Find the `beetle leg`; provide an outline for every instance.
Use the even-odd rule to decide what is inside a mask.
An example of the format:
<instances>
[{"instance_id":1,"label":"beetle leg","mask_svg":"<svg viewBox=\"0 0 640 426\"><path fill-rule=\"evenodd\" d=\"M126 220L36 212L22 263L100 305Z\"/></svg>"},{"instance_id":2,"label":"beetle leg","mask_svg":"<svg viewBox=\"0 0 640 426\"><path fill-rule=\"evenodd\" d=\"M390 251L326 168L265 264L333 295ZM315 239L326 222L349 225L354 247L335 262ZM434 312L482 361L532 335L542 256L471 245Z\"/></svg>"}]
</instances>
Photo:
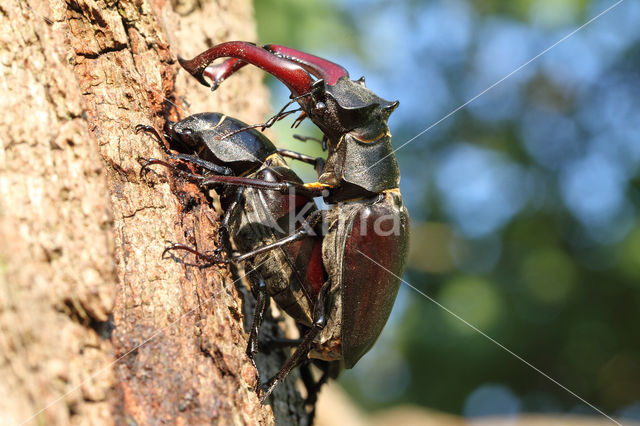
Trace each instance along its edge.
<instances>
[{"instance_id":1,"label":"beetle leg","mask_svg":"<svg viewBox=\"0 0 640 426\"><path fill-rule=\"evenodd\" d=\"M193 254L207 262L207 266L211 266L217 264L228 264L229 262L226 258L225 260L217 249L212 252L208 252L213 254L210 254L201 252L187 245L179 243L172 243L167 247L165 248L162 254L163 259L168 252L175 250L183 250Z\"/></svg>"},{"instance_id":2,"label":"beetle leg","mask_svg":"<svg viewBox=\"0 0 640 426\"><path fill-rule=\"evenodd\" d=\"M175 250L182 250L187 251L203 259L210 264L225 264L241 262L257 255L305 238L309 235L308 227L312 228L320 217L321 211L319 210L314 212L302 226L301 229L286 237L269 244L267 244L255 250L241 254L234 254L224 259L221 254L222 248L218 248L209 254L200 252L193 248L184 244L178 243L171 243L163 252L163 256L170 251Z\"/></svg>"},{"instance_id":3,"label":"beetle leg","mask_svg":"<svg viewBox=\"0 0 640 426\"><path fill-rule=\"evenodd\" d=\"M305 94L311 91L312 77L299 65L276 55L251 43L238 41L233 41L219 44L213 47L190 60L178 58L182 67L204 85L209 86L208 82L204 79L204 72L215 59L226 57L236 58L259 67L280 80L288 87L294 96Z\"/></svg>"},{"instance_id":4,"label":"beetle leg","mask_svg":"<svg viewBox=\"0 0 640 426\"><path fill-rule=\"evenodd\" d=\"M263 353L265 348L267 352L270 350L282 348L289 348L300 345L303 339L299 338L294 339L275 337L270 337L270 338L263 340L260 345L263 349Z\"/></svg>"},{"instance_id":5,"label":"beetle leg","mask_svg":"<svg viewBox=\"0 0 640 426\"><path fill-rule=\"evenodd\" d=\"M204 169L217 174L226 175L234 174L231 169L202 159L194 155L175 153L171 151L169 147L171 145L166 141L167 134L162 135L155 127L147 125L139 124L135 126L135 134L142 132L148 133L155 137L160 146L167 155L169 155L169 159L178 159L196 164Z\"/></svg>"},{"instance_id":6,"label":"beetle leg","mask_svg":"<svg viewBox=\"0 0 640 426\"><path fill-rule=\"evenodd\" d=\"M230 176L211 176L203 179L199 182L202 187L218 184L218 183L245 187L250 187L258 189L279 191L284 194L294 193L312 198L326 195L325 191L332 188L331 186L317 182L305 184L290 182L273 182L259 179ZM160 164L162 163L156 162L153 164Z\"/></svg>"},{"instance_id":7,"label":"beetle leg","mask_svg":"<svg viewBox=\"0 0 640 426\"><path fill-rule=\"evenodd\" d=\"M318 139L314 137L304 136L296 134L294 134L293 137L294 138L301 141L305 142L308 140L312 140L321 143L323 152L324 151L326 151L328 147L328 137L325 135L323 135L322 139Z\"/></svg>"},{"instance_id":8,"label":"beetle leg","mask_svg":"<svg viewBox=\"0 0 640 426\"><path fill-rule=\"evenodd\" d=\"M305 405L310 406L311 409L307 416L308 420L308 424L312 425L315 415L315 405L317 401L318 394L321 388L326 382L328 379L327 367L318 367L322 369L323 373L320 379L316 381L313 375L311 361L300 365L300 375L307 392L307 395L305 399Z\"/></svg>"},{"instance_id":9,"label":"beetle leg","mask_svg":"<svg viewBox=\"0 0 640 426\"><path fill-rule=\"evenodd\" d=\"M200 184L207 179L206 177L198 174L187 172L178 168L176 165L163 160L152 158L138 157L137 160L142 165L139 175L142 176L151 165L161 165L169 169L173 172L179 174L183 177L193 182ZM199 158L195 156L184 154L171 154L169 158L193 163L201 167L206 170L225 175L233 174L232 170L226 167L217 165L216 164Z\"/></svg>"},{"instance_id":10,"label":"beetle leg","mask_svg":"<svg viewBox=\"0 0 640 426\"><path fill-rule=\"evenodd\" d=\"M320 388L316 383L314 379L310 362L305 362L300 367L300 375L304 385L307 392L307 396L305 399L305 405L310 406L311 410L307 414L307 424L312 425L315 417L315 404L317 400L317 395Z\"/></svg>"},{"instance_id":11,"label":"beetle leg","mask_svg":"<svg viewBox=\"0 0 640 426\"><path fill-rule=\"evenodd\" d=\"M206 179L205 177L200 175L191 173L178 169L175 165L159 159L152 158L138 157L137 160L142 167L139 173L139 175L141 178L151 165L161 165L182 176L185 178L197 183L199 183Z\"/></svg>"},{"instance_id":12,"label":"beetle leg","mask_svg":"<svg viewBox=\"0 0 640 426\"><path fill-rule=\"evenodd\" d=\"M219 228L219 247L216 251L230 251L230 240L229 225L232 215L240 204L240 202L244 200L243 195L245 188L239 187L236 192L233 200L230 205L226 209L224 215Z\"/></svg>"},{"instance_id":13,"label":"beetle leg","mask_svg":"<svg viewBox=\"0 0 640 426\"><path fill-rule=\"evenodd\" d=\"M203 169L212 172L216 174L229 176L233 174L233 172L230 168L218 165L209 161L203 160L195 155L181 154L171 154L168 159L175 159L180 160L198 165Z\"/></svg>"},{"instance_id":14,"label":"beetle leg","mask_svg":"<svg viewBox=\"0 0 640 426\"><path fill-rule=\"evenodd\" d=\"M258 353L258 336L259 332L267 306L269 300L269 296L266 289L266 285L262 278L258 277L258 283L255 309L249 336L248 344L246 352L251 362L258 373L258 376L256 384L256 391L258 391L260 384L259 372L255 362L255 358Z\"/></svg>"},{"instance_id":15,"label":"beetle leg","mask_svg":"<svg viewBox=\"0 0 640 426\"><path fill-rule=\"evenodd\" d=\"M170 146L165 137L166 135L160 134L156 128L148 125L138 124L135 128L135 133L137 134L141 132L149 133L154 136L161 147L166 154L173 155L169 148Z\"/></svg>"},{"instance_id":16,"label":"beetle leg","mask_svg":"<svg viewBox=\"0 0 640 426\"><path fill-rule=\"evenodd\" d=\"M284 157L292 158L293 159L313 165L315 170L319 176L321 175L325 165L325 160L320 157L315 157L293 151L285 149L278 149L278 153Z\"/></svg>"},{"instance_id":17,"label":"beetle leg","mask_svg":"<svg viewBox=\"0 0 640 426\"><path fill-rule=\"evenodd\" d=\"M194 254L203 259L209 264L224 264L229 263L229 260L223 259L221 253L224 251L228 251L230 247L229 232L228 228L231 217L234 211L243 199L242 196L245 188L240 187L237 191L233 202L227 207L219 228L219 247L210 252L211 254L203 253L183 244L173 243L163 251L163 256L171 250L184 250Z\"/></svg>"},{"instance_id":18,"label":"beetle leg","mask_svg":"<svg viewBox=\"0 0 640 426\"><path fill-rule=\"evenodd\" d=\"M221 253L230 251L229 227L229 223L233 212L237 207L243 198L242 196L245 188L240 187L237 191L233 201L226 210L219 228L219 246L215 249L208 253L203 253L183 244L173 243L163 251L163 256L171 250L184 250L194 254L203 259L209 264L229 264L231 261L222 257Z\"/></svg>"},{"instance_id":19,"label":"beetle leg","mask_svg":"<svg viewBox=\"0 0 640 426\"><path fill-rule=\"evenodd\" d=\"M315 410L319 392L324 384L331 378L336 379L341 369L340 361L327 361L316 359L314 359L300 366L301 377L307 391L307 395L305 401L305 405L310 406L311 410L308 414L308 424L312 425L315 415ZM316 381L313 376L312 372L311 365L315 365L322 373L319 379Z\"/></svg>"},{"instance_id":20,"label":"beetle leg","mask_svg":"<svg viewBox=\"0 0 640 426\"><path fill-rule=\"evenodd\" d=\"M314 321L311 327L306 333L301 344L296 349L293 355L287 361L278 373L266 384L260 397L262 404L268 398L278 384L286 378L290 371L306 359L313 341L326 324L327 320L325 313L326 296L327 296L331 281L327 281L320 291L314 310Z\"/></svg>"},{"instance_id":21,"label":"beetle leg","mask_svg":"<svg viewBox=\"0 0 640 426\"><path fill-rule=\"evenodd\" d=\"M316 210L306 218L297 231L288 236L269 244L267 244L252 251L241 254L234 254L226 261L235 263L243 261L260 254L305 238L309 236L309 232L315 227L322 216L322 210Z\"/></svg>"},{"instance_id":22,"label":"beetle leg","mask_svg":"<svg viewBox=\"0 0 640 426\"><path fill-rule=\"evenodd\" d=\"M212 264L225 264L241 262L255 256L303 239L309 235L309 230L314 228L321 217L323 211L317 210L312 213L301 226L299 230L286 237L248 252L240 254L234 254L225 259L223 259L220 253L224 250L222 247L216 249L210 254L202 253L186 245L178 243L173 243L163 251L163 255L172 250L184 250L194 254ZM223 222L223 227L226 219L226 213ZM228 230L224 232L228 233Z\"/></svg>"},{"instance_id":23,"label":"beetle leg","mask_svg":"<svg viewBox=\"0 0 640 426\"><path fill-rule=\"evenodd\" d=\"M303 228L288 236L277 241L273 243L267 244L255 250L246 253L233 255L225 262L234 262L232 263L240 262L257 255L291 243L297 241L301 240L305 238L310 234L304 227Z\"/></svg>"},{"instance_id":24,"label":"beetle leg","mask_svg":"<svg viewBox=\"0 0 640 426\"><path fill-rule=\"evenodd\" d=\"M313 376L311 369L312 363L307 363L301 366L301 376L307 390L307 395L305 403L312 406L317 402L317 397L320 389L328 380L330 376L329 371L329 361L313 360L315 365L322 371L321 377L316 381Z\"/></svg>"}]
</instances>

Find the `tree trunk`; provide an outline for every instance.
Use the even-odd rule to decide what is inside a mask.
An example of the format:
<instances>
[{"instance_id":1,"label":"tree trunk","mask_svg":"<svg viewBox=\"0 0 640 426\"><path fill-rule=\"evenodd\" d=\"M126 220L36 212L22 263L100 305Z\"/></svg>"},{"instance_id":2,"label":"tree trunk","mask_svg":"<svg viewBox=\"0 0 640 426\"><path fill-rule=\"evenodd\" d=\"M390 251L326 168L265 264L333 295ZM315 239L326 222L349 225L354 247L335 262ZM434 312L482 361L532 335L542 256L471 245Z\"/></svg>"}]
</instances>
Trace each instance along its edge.
<instances>
[{"instance_id":1,"label":"tree trunk","mask_svg":"<svg viewBox=\"0 0 640 426\"><path fill-rule=\"evenodd\" d=\"M163 157L162 151L150 137L133 133L138 122L162 128L168 105L179 117L201 111L221 111L249 122L260 122L267 113L266 95L258 70L244 70L213 94L179 71L175 56L191 57L209 46L225 40L255 40L255 31L249 1L213 0L66 0L7 0L0 5L0 343L0 413L11 423L65 424L156 423L272 424L275 416L281 423L299 423L304 412L292 379L276 394L273 406L261 406L253 390L257 376L245 353L247 337L243 327L248 303L226 269L189 267L161 256L167 240L197 245L200 250L213 249L220 214L205 203L195 187L176 188L166 170L157 170L140 179L137 157ZM281 353L268 362L278 365L286 355ZM278 329L271 323L262 328Z\"/></svg>"}]
</instances>

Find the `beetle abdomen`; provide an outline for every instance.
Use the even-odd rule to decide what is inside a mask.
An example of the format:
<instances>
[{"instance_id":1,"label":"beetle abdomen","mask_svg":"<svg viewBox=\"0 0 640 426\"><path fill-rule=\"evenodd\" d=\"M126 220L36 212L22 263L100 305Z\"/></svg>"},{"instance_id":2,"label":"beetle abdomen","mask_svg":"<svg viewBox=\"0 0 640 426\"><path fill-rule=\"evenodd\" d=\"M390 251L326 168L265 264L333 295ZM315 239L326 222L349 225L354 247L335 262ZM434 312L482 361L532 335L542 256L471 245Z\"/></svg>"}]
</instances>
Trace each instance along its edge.
<instances>
[{"instance_id":1,"label":"beetle abdomen","mask_svg":"<svg viewBox=\"0 0 640 426\"><path fill-rule=\"evenodd\" d=\"M408 248L409 222L408 214L398 191L390 191L372 199L347 203L337 206L331 214L334 218L323 246L323 257L333 286L341 295L341 313L335 316L340 317L341 347L345 368L351 368L371 348L384 328L394 303L398 290Z\"/></svg>"},{"instance_id":2,"label":"beetle abdomen","mask_svg":"<svg viewBox=\"0 0 640 426\"><path fill-rule=\"evenodd\" d=\"M313 308L317 294L317 290L325 280L325 276L319 249L322 243L320 236L310 236L301 240L255 256L245 262L246 270L255 269L267 285L267 291L280 307L297 321L311 326ZM238 249L242 252L252 251L289 235L295 231L296 222L293 218L298 214L305 217L316 210L313 200L300 195L282 194L276 191L265 191L248 188L243 192L243 208L232 221L231 234ZM273 155L271 159L271 166L260 169L257 173L249 176L268 181L280 181L301 182L295 173L290 169L279 155Z\"/></svg>"}]
</instances>

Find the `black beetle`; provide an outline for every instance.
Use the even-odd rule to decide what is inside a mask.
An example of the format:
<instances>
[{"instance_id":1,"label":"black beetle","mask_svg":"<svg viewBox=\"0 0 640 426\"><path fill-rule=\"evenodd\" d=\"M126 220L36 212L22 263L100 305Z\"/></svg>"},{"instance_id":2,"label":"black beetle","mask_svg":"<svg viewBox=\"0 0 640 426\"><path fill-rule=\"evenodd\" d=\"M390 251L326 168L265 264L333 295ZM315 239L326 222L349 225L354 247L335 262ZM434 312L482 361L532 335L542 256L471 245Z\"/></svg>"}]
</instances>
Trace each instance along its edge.
<instances>
[{"instance_id":1,"label":"black beetle","mask_svg":"<svg viewBox=\"0 0 640 426\"><path fill-rule=\"evenodd\" d=\"M231 253L231 242L245 255L230 257L235 261L245 260L245 270L254 271L247 274L257 301L246 352L255 366L254 359L258 351L258 333L269 298L272 297L281 308L294 318L303 334L312 324L314 303L327 277L322 266L321 229L311 229L307 234L303 231L290 238L286 238L297 224L310 226L319 222L321 218L314 202L307 196L295 193L285 194L275 191L267 191L251 188L229 186L218 189L222 207L225 212L220 229L220 247L212 254L204 254L184 244L172 244L164 252L179 249L194 253L210 263L229 263L229 257L223 257L222 252ZM233 133L248 126L238 120L219 113L199 113L177 122L166 121L164 137L154 128L142 125L136 127L137 132L144 131L154 134L167 153L172 163L156 159L142 159L141 175L151 164L161 164L190 179L200 182L212 174L239 176L271 182L303 183L287 165L283 155L321 167L324 162L320 159L276 148L263 134L254 129ZM336 376L337 366L323 363L318 366L325 372L317 383L308 370L303 372L303 379L308 391L308 403L313 404L317 391L329 376ZM202 175L185 172L178 168L181 162L194 163L202 169ZM190 154L176 154L167 149L167 145L179 147Z\"/></svg>"},{"instance_id":2,"label":"black beetle","mask_svg":"<svg viewBox=\"0 0 640 426\"><path fill-rule=\"evenodd\" d=\"M271 45L259 47L250 43L236 41L217 45L189 61L180 59L181 66L204 84L209 85L204 76L212 78L215 88L225 79L247 63L258 66L278 78L292 91L292 101L299 104L303 113L300 119L308 118L322 130L328 153L326 162L286 151L281 153L314 164L321 173L317 182L303 184L285 165L274 146L252 127L267 127L289 113L283 110L266 123L250 127L222 115L195 115L168 126L167 135L193 148L195 156L180 156L185 160L196 162L209 171L209 175L197 178L202 188L214 185L234 186L253 193L252 197L239 196L261 206L242 205L248 219L234 218L232 210L226 211L225 224L232 237L247 253L206 255L177 243L168 249L185 249L213 262L249 261L257 264L276 249L284 249L285 256L274 259L267 272L287 267L279 278L264 277L258 303L260 310L266 302L266 294L271 294L282 308L300 323L308 327L294 353L277 375L269 381L262 395L263 401L289 372L308 358L342 362L346 368L351 368L372 347L385 325L396 297L408 250L409 218L398 189L399 171L390 141L387 119L399 103L384 100L365 87L364 79L350 80L346 69L327 60L283 46ZM256 228L259 221L255 211L273 211L275 218L296 216L301 208L307 208L299 227L275 241L276 232L265 233ZM257 309L248 352L253 354L260 314ZM329 208L321 214L310 203L320 195ZM256 174L248 174L247 163L256 169L266 166ZM211 67L214 60L223 57L232 58ZM372 263L367 257L374 259L388 271ZM247 152L255 158L254 163L246 159ZM163 162L158 160L148 160L145 165ZM283 199L296 199L293 206ZM307 251L297 249L304 244L308 247ZM264 245L257 248L260 239ZM281 210L285 203L288 211Z\"/></svg>"}]
</instances>

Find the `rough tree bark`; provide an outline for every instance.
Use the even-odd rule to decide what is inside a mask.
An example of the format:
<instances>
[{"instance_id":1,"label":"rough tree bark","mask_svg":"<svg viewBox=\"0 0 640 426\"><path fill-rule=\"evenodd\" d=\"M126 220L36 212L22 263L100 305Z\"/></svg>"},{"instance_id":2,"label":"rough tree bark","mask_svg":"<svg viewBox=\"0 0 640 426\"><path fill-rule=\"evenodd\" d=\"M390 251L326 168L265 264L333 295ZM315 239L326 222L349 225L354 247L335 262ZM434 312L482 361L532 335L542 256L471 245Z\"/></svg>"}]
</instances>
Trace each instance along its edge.
<instances>
[{"instance_id":1,"label":"rough tree bark","mask_svg":"<svg viewBox=\"0 0 640 426\"><path fill-rule=\"evenodd\" d=\"M273 407L260 405L253 390L257 375L245 355L246 339L242 294L225 269L198 269L160 258L167 240L195 244L202 250L213 249L219 215L187 188L175 188L164 170L140 180L137 156L162 157L161 149L147 136L134 134L133 127L140 122L161 128L167 101L180 116L199 111L222 111L255 123L267 114L266 96L259 71L244 70L213 95L178 71L176 54L190 57L212 44L231 39L255 40L250 1L214 0L7 0L0 4L0 250L0 410L8 423L71 424L153 424L160 423L273 424L273 411L280 423L300 423L303 405L291 379L278 393ZM283 353L271 361L271 369L283 361Z\"/></svg>"}]
</instances>

